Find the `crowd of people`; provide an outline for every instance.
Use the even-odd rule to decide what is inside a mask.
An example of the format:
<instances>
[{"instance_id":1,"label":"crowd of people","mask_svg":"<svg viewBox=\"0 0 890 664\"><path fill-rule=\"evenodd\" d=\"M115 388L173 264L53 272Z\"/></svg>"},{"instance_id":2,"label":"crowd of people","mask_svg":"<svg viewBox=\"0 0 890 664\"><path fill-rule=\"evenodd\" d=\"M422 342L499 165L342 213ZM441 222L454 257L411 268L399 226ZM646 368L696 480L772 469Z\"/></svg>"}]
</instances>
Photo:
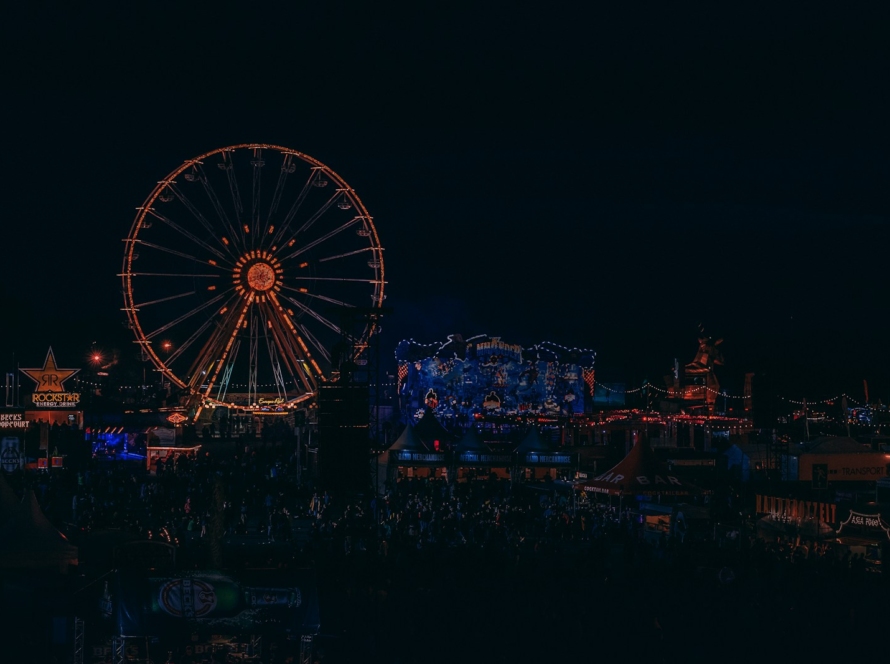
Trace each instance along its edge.
<instances>
[{"instance_id":1,"label":"crowd of people","mask_svg":"<svg viewBox=\"0 0 890 664\"><path fill-rule=\"evenodd\" d=\"M82 468L38 474L33 481L39 500L49 518L76 540L100 530L122 530L144 539L160 539L197 551L206 545L216 512L223 538L299 544L299 550L318 549L335 558L362 558L388 565L401 565L408 560L474 555L514 565L526 557L557 550L603 556L602 550L620 552L620 559L669 564L681 548L700 557L732 558L733 567L783 577L785 568L806 569L860 581L877 568L859 554L844 553L826 542L776 537L732 541L729 553L725 542L690 540L645 531L642 518L607 503L578 503L577 498L548 484L523 485L496 478L453 483L440 478L405 478L386 483L382 493L344 496L317 489L305 476L294 451L275 444L237 444L229 453L208 449L179 454L158 461L149 473L140 464L94 461Z\"/></svg>"},{"instance_id":2,"label":"crowd of people","mask_svg":"<svg viewBox=\"0 0 890 664\"><path fill-rule=\"evenodd\" d=\"M697 623L695 603L738 601L756 611L771 595L802 612L815 610L789 598L819 587L827 594L812 601L814 608L852 588L870 588L880 577L862 556L840 552L824 541L754 537L750 529L740 528L732 539L676 537L669 532L652 533L637 514L603 502L582 504L552 483L521 484L494 477L456 483L436 478L404 478L387 483L381 492L341 495L317 488L308 480L292 447L260 441L204 448L170 457L147 471L142 464L96 459L80 468L10 478L13 485L31 484L47 516L77 543L88 542L92 534L113 530L177 545L180 566L208 567L212 538L223 540L223 564L316 565L328 610L324 612L325 632L341 635L328 647L348 658L369 650L392 653L407 639L423 652L424 634L447 640L449 630L464 629L481 639L490 630L508 630L511 623L538 622L551 630L578 629L570 644L584 643L590 618L601 615L591 597L610 597L612 604L641 611L635 646L666 661L683 647L669 636ZM229 555L237 544L260 542L267 560L241 560ZM627 626L603 614L597 631L631 635ZM405 625L407 633L392 633L391 625ZM458 624L457 615L466 616L471 624ZM678 606L673 609L666 597L674 596Z\"/></svg>"}]
</instances>

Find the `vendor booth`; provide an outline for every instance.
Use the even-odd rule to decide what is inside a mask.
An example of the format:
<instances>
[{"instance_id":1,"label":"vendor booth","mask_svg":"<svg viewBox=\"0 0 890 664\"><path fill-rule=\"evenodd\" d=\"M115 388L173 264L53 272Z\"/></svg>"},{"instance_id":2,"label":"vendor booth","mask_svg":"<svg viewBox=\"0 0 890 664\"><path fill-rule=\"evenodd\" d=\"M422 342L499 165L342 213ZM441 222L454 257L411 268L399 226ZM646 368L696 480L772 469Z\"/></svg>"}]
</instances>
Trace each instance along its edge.
<instances>
[{"instance_id":1,"label":"vendor booth","mask_svg":"<svg viewBox=\"0 0 890 664\"><path fill-rule=\"evenodd\" d=\"M576 488L590 494L624 497L687 496L703 493L701 489L676 475L664 464L659 461L646 440L640 438L624 459L608 471L592 479L580 479L575 484Z\"/></svg>"},{"instance_id":2,"label":"vendor booth","mask_svg":"<svg viewBox=\"0 0 890 664\"><path fill-rule=\"evenodd\" d=\"M427 477L444 476L447 471L447 463L445 451L439 452L431 451L421 440L417 434L413 425L408 424L400 435L386 453L389 479L394 479L401 474L407 477Z\"/></svg>"},{"instance_id":3,"label":"vendor booth","mask_svg":"<svg viewBox=\"0 0 890 664\"><path fill-rule=\"evenodd\" d=\"M536 427L532 427L514 452L514 462L516 469L520 471L525 470L527 479L537 479L548 477L555 479L560 469L572 470L575 463L574 455L554 450L551 444L543 439Z\"/></svg>"},{"instance_id":4,"label":"vendor booth","mask_svg":"<svg viewBox=\"0 0 890 664\"><path fill-rule=\"evenodd\" d=\"M834 534L837 521L837 504L817 499L810 499L804 494L798 497L757 494L755 498L755 511L759 518L757 522L757 535L762 538L773 539L777 537L792 538L799 536L809 539L822 540Z\"/></svg>"},{"instance_id":5,"label":"vendor booth","mask_svg":"<svg viewBox=\"0 0 890 664\"><path fill-rule=\"evenodd\" d=\"M452 462L457 479L466 478L481 474L487 476L493 473L503 478L509 477L508 471L512 464L513 456L509 454L492 452L484 442L476 429L472 426L459 441L453 447Z\"/></svg>"},{"instance_id":6,"label":"vendor booth","mask_svg":"<svg viewBox=\"0 0 890 664\"><path fill-rule=\"evenodd\" d=\"M427 409L423 415L414 426L414 430L419 439L432 451L443 451L450 448L452 443L455 439L454 435L445 429L430 409Z\"/></svg>"},{"instance_id":7,"label":"vendor booth","mask_svg":"<svg viewBox=\"0 0 890 664\"><path fill-rule=\"evenodd\" d=\"M860 554L872 570L879 569L884 561L884 555L890 551L890 523L882 511L882 505L875 503L869 503L847 507L839 511L841 515L835 535L831 542L836 546L855 555Z\"/></svg>"}]
</instances>

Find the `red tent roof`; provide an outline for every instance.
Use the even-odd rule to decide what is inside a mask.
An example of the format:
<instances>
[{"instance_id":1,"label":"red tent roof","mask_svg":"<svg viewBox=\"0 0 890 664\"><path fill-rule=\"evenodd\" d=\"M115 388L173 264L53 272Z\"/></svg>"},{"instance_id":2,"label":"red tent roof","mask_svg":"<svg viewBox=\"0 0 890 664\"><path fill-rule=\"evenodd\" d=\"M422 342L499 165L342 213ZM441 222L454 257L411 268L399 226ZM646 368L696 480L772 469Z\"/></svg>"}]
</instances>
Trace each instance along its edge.
<instances>
[{"instance_id":1,"label":"red tent roof","mask_svg":"<svg viewBox=\"0 0 890 664\"><path fill-rule=\"evenodd\" d=\"M575 487L588 492L602 493L610 495L685 495L700 493L700 489L679 478L655 457L654 453L648 443L639 441L630 451L624 459L608 471L595 478L576 481Z\"/></svg>"},{"instance_id":2,"label":"red tent roof","mask_svg":"<svg viewBox=\"0 0 890 664\"><path fill-rule=\"evenodd\" d=\"M53 526L43 513L32 490L27 490L16 515L0 528L0 569L57 569L64 572L70 564L77 564L78 549L69 543L66 537Z\"/></svg>"}]
</instances>

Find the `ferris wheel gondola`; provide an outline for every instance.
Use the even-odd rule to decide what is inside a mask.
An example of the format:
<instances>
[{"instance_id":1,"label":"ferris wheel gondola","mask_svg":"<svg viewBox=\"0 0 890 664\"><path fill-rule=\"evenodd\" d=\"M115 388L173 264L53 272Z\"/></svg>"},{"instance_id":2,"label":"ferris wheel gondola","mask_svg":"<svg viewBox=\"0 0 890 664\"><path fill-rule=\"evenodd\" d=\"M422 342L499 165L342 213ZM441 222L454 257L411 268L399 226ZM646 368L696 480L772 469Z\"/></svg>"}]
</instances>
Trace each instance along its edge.
<instances>
[{"instance_id":1,"label":"ferris wheel gondola","mask_svg":"<svg viewBox=\"0 0 890 664\"><path fill-rule=\"evenodd\" d=\"M357 350L365 347L375 327L372 320L362 330L344 329L332 310L382 305L385 286L383 252L373 220L354 190L328 166L300 152L267 144L247 144L218 149L188 160L158 183L138 211L126 241L121 276L127 317L143 354L169 382L179 387L197 413L205 406L255 407L272 403L279 411L311 399L332 371L330 346L346 337Z\"/></svg>"}]
</instances>

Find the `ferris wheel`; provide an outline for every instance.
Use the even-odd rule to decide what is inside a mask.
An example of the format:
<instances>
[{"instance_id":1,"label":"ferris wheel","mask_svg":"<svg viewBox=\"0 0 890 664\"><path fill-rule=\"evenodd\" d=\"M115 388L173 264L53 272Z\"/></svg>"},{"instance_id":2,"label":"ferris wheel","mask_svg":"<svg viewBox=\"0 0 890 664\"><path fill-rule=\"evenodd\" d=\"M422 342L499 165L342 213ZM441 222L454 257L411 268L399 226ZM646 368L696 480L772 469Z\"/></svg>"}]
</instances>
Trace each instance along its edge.
<instances>
[{"instance_id":1,"label":"ferris wheel","mask_svg":"<svg viewBox=\"0 0 890 664\"><path fill-rule=\"evenodd\" d=\"M121 278L128 322L146 360L150 360L166 379L183 390L198 414L203 406L256 407L271 405L280 411L312 398L338 362L330 349L345 339L355 354L360 353L375 330L370 318L357 330L343 324L338 312L381 306L384 296L384 261L378 233L365 206L348 184L326 165L302 153L275 145L245 144L218 149L188 160L159 182L139 209L126 239Z\"/></svg>"}]
</instances>

